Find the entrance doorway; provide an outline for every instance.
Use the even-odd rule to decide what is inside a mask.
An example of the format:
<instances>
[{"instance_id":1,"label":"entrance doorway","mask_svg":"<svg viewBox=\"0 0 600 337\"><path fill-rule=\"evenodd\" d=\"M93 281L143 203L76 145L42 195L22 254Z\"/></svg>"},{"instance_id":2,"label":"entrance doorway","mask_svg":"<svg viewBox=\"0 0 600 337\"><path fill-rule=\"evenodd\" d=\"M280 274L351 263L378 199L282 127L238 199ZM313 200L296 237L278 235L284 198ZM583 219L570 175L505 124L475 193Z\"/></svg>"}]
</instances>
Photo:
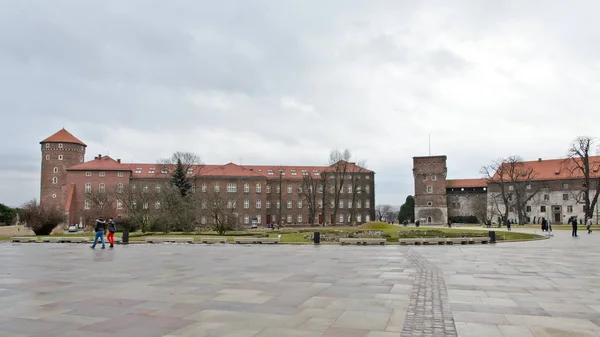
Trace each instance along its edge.
<instances>
[{"instance_id":1,"label":"entrance doorway","mask_svg":"<svg viewBox=\"0 0 600 337\"><path fill-rule=\"evenodd\" d=\"M562 206L560 206L554 205L556 206L552 206L553 218L553 222L556 223L562 223Z\"/></svg>"}]
</instances>

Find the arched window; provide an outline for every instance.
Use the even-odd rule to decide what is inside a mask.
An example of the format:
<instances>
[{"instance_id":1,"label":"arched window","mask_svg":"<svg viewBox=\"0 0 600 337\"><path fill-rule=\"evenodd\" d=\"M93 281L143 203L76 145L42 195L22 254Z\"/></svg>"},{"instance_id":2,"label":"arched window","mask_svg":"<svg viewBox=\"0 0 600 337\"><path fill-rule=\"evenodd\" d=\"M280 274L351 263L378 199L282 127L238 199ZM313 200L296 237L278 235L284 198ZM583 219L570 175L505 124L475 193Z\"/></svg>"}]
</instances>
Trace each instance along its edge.
<instances>
[{"instance_id":1,"label":"arched window","mask_svg":"<svg viewBox=\"0 0 600 337\"><path fill-rule=\"evenodd\" d=\"M54 167L53 171L55 172L53 173L58 173L58 168L56 167Z\"/></svg>"},{"instance_id":2,"label":"arched window","mask_svg":"<svg viewBox=\"0 0 600 337\"><path fill-rule=\"evenodd\" d=\"M53 184L57 184L58 182L58 178L57 177L53 177L52 180Z\"/></svg>"},{"instance_id":3,"label":"arched window","mask_svg":"<svg viewBox=\"0 0 600 337\"><path fill-rule=\"evenodd\" d=\"M427 219L427 222L430 223L432 222L432 218L430 215Z\"/></svg>"}]
</instances>

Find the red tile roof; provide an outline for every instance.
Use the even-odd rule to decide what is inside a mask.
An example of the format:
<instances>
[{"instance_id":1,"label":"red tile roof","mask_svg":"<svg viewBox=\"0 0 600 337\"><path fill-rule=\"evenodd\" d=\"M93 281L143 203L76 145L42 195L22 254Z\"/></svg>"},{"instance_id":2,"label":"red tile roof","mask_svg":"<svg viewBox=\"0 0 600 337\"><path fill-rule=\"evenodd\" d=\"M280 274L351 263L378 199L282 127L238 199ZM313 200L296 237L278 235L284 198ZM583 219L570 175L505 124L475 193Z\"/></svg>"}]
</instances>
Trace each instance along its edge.
<instances>
[{"instance_id":1,"label":"red tile roof","mask_svg":"<svg viewBox=\"0 0 600 337\"><path fill-rule=\"evenodd\" d=\"M67 131L67 130L63 128L57 132L45 139L40 142L40 144L43 143L72 143L87 146L87 145Z\"/></svg>"},{"instance_id":2,"label":"red tile roof","mask_svg":"<svg viewBox=\"0 0 600 337\"><path fill-rule=\"evenodd\" d=\"M227 163L229 164L222 165L204 170L199 174L202 176L227 177L263 177L265 176L253 170L255 169L240 166L233 163Z\"/></svg>"},{"instance_id":3,"label":"red tile roof","mask_svg":"<svg viewBox=\"0 0 600 337\"><path fill-rule=\"evenodd\" d=\"M581 179L583 176L580 171L575 169L575 162L571 159L568 160L564 159L552 159L548 160L527 161L522 163L528 168L531 168L535 174L535 181L572 179ZM600 177L600 156L589 156L590 166L592 168L591 177Z\"/></svg>"},{"instance_id":4,"label":"red tile roof","mask_svg":"<svg viewBox=\"0 0 600 337\"><path fill-rule=\"evenodd\" d=\"M447 180L446 183L446 187L449 188L474 188L487 187L487 183L486 179L454 179L452 180Z\"/></svg>"},{"instance_id":5,"label":"red tile roof","mask_svg":"<svg viewBox=\"0 0 600 337\"><path fill-rule=\"evenodd\" d=\"M94 170L95 171L99 170L106 171L126 171L130 170L128 166L124 164L122 164L108 156L101 156L97 157L93 160L67 168L67 170L74 171L78 171L83 170L90 171Z\"/></svg>"}]
</instances>

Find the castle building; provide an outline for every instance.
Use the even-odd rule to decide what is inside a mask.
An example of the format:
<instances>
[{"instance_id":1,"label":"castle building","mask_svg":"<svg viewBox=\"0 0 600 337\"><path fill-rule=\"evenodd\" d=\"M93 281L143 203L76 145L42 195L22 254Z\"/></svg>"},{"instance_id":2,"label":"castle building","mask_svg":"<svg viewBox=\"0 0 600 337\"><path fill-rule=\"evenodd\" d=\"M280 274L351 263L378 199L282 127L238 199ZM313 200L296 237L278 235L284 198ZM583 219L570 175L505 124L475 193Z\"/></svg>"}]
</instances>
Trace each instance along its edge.
<instances>
[{"instance_id":1,"label":"castle building","mask_svg":"<svg viewBox=\"0 0 600 337\"><path fill-rule=\"evenodd\" d=\"M488 219L496 224L502 221L504 205L497 171L492 181L483 178L467 179L447 179L446 156L413 157L413 171L415 191L415 217L425 224L446 224L450 220L459 217L477 217L481 223ZM576 216L580 219L585 219L585 207L581 195L585 187L582 175L568 166L569 162L564 159L543 160L541 158L535 161L526 161L519 164L532 172L532 178L528 180L523 192L529 199L524 206L524 213L529 223L538 223L541 218L548 219L557 224L566 223L570 217ZM519 182L514 183L504 182L505 194L509 199L508 219L516 221L518 216L514 201ZM590 157L591 177L600 180L600 156ZM595 206L593 221L598 224L600 216L599 206ZM594 186L590 186L590 195L595 193Z\"/></svg>"},{"instance_id":2,"label":"castle building","mask_svg":"<svg viewBox=\"0 0 600 337\"><path fill-rule=\"evenodd\" d=\"M239 165L232 163L221 165L195 165L188 168L186 173L194 185L194 191L201 201L210 191L224 191L231 207L235 207L241 224L250 224L254 219L258 224L283 223L290 225L310 225L310 215L305 189L314 187L307 185L308 177L317 183L323 176L332 179L339 174L339 165L344 164L344 176L336 177L342 181L336 218L333 218L333 199L322 198L323 193L333 192L328 184L325 191L317 185L312 205L316 223L342 225L372 221L375 217L375 203L374 172L350 162L340 162L330 166ZM85 161L86 144L67 131L63 129L40 142L42 154L40 204L55 206L63 210L68 224L83 224L92 202L91 197L97 193L120 193L129 187L138 187L144 190L158 189L171 178L172 169L159 164L147 163L128 163L99 154L93 160ZM126 205L116 199L104 207L103 216L124 216L127 212ZM209 225L213 222L209 215L203 214L198 218L201 225ZM145 201L143 207L160 207L159 203L149 204Z\"/></svg>"}]
</instances>

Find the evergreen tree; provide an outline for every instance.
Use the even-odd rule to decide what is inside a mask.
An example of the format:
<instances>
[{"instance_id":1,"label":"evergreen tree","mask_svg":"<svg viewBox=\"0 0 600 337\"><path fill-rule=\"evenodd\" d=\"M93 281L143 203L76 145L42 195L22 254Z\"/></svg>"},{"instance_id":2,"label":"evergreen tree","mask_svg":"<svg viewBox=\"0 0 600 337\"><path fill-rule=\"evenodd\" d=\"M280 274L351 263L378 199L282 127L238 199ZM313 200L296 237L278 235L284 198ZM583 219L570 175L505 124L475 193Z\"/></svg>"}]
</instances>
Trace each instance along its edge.
<instances>
[{"instance_id":1,"label":"evergreen tree","mask_svg":"<svg viewBox=\"0 0 600 337\"><path fill-rule=\"evenodd\" d=\"M15 217L16 217L16 210L1 203L0 204L0 225L3 224L8 225L12 225Z\"/></svg>"},{"instance_id":2,"label":"evergreen tree","mask_svg":"<svg viewBox=\"0 0 600 337\"><path fill-rule=\"evenodd\" d=\"M401 223L406 220L410 222L414 222L415 216L415 202L413 196L409 195L406 199L405 203L401 206L398 216L398 219L400 223Z\"/></svg>"},{"instance_id":3,"label":"evergreen tree","mask_svg":"<svg viewBox=\"0 0 600 337\"><path fill-rule=\"evenodd\" d=\"M186 170L180 159L178 159L176 167L172 175L171 182L174 186L176 186L180 193L183 198L191 194L193 186L191 181L187 176Z\"/></svg>"}]
</instances>

